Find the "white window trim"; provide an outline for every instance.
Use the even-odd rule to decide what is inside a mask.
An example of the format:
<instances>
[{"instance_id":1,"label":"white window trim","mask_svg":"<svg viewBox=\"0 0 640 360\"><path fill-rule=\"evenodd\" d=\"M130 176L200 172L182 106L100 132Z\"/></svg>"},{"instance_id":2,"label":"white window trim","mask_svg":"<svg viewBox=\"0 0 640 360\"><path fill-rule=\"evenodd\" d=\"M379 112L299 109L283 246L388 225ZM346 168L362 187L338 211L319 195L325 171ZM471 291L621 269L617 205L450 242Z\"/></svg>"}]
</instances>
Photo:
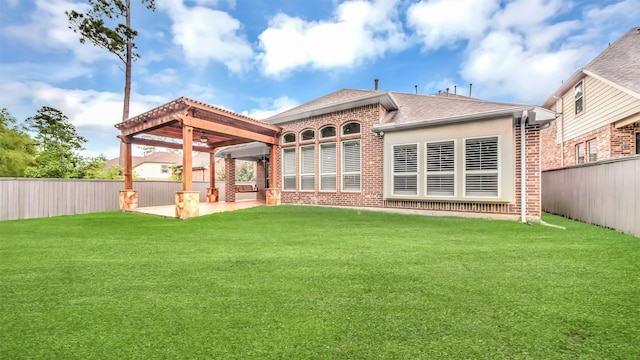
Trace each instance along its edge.
<instances>
[{"instance_id":1,"label":"white window trim","mask_svg":"<svg viewBox=\"0 0 640 360\"><path fill-rule=\"evenodd\" d=\"M584 113L585 111L585 97L584 99L585 91L585 87L584 80L582 80L575 85L574 86L574 103L573 101L574 107L574 112L576 116L577 116ZM579 84L581 89L581 93L580 97L575 97L575 89ZM576 108L577 102L580 98L582 101L582 108L580 112L576 111L577 110Z\"/></svg>"},{"instance_id":2,"label":"white window trim","mask_svg":"<svg viewBox=\"0 0 640 360\"><path fill-rule=\"evenodd\" d=\"M420 195L420 155L420 144L413 142L411 143L403 143L393 144L391 148L391 173L392 171L391 181L392 185L391 190L392 195L396 197L419 197ZM416 172L407 172L395 173L395 148L401 146L407 146L409 145L415 145L416 149L417 162L416 167ZM395 179L396 175L403 176L411 175L415 175L416 179L416 194L395 194Z\"/></svg>"},{"instance_id":3,"label":"white window trim","mask_svg":"<svg viewBox=\"0 0 640 360\"><path fill-rule=\"evenodd\" d=\"M597 140L598 139L594 138L587 141L586 140L586 145L585 154L586 154L585 158L587 162L592 162L591 158L592 152L590 151L594 150L593 153L596 157L596 159L592 161L598 161L597 157L598 153L597 148Z\"/></svg>"},{"instance_id":4,"label":"white window trim","mask_svg":"<svg viewBox=\"0 0 640 360\"><path fill-rule=\"evenodd\" d=\"M318 139L334 139L337 137L338 131L337 127L333 125L327 125L325 126L324 126L318 130ZM330 128L328 127L333 127L336 135L332 136L324 137L322 135L322 130L326 129L324 128Z\"/></svg>"},{"instance_id":5,"label":"white window trim","mask_svg":"<svg viewBox=\"0 0 640 360\"><path fill-rule=\"evenodd\" d=\"M298 163L299 167L298 186L297 186L300 192L315 192L316 175L315 177L316 171L316 154L315 145L310 145L299 146L299 159ZM313 154L313 171L309 173L303 173L303 149L311 149ZM302 184L303 184L302 180L304 175L308 177L312 175L313 179L314 185L312 189L303 189Z\"/></svg>"},{"instance_id":6,"label":"white window trim","mask_svg":"<svg viewBox=\"0 0 640 360\"><path fill-rule=\"evenodd\" d=\"M319 189L317 189L321 192L337 192L338 188L337 176L338 158L337 159L338 153L338 148L336 142L327 142L323 143L320 143L318 153L319 159L320 157L319 164ZM322 173L323 165L322 148L329 145L333 145L335 151L334 158L335 156L334 165L335 167L333 172L329 173ZM335 179L335 183L336 185L335 189L323 190L322 182L323 176L331 176L332 175Z\"/></svg>"},{"instance_id":7,"label":"white window trim","mask_svg":"<svg viewBox=\"0 0 640 360\"><path fill-rule=\"evenodd\" d=\"M587 158L586 153L586 147L584 143L579 143L575 145L575 155L576 155L575 159L576 165L580 165L586 163ZM583 161L581 163L579 160L580 156L580 152L579 150L581 146L582 148Z\"/></svg>"},{"instance_id":8,"label":"white window trim","mask_svg":"<svg viewBox=\"0 0 640 360\"><path fill-rule=\"evenodd\" d=\"M358 121L348 121L346 122L340 126L340 134L343 136L347 136L358 135L362 133L362 124ZM348 134L344 133L344 127L349 124L350 124L353 123L360 125L360 130L358 133L354 133Z\"/></svg>"},{"instance_id":9,"label":"white window trim","mask_svg":"<svg viewBox=\"0 0 640 360\"><path fill-rule=\"evenodd\" d=\"M341 164L340 168L342 169L340 180L341 185L340 186L342 192L351 193L358 193L362 191L362 143L361 138L347 140L341 141ZM351 142L358 142L359 144L359 171L357 172L344 172L345 166L345 143L349 143ZM357 190L345 190L344 187L345 183L344 178L345 175L354 175L357 174L360 176L359 189Z\"/></svg>"},{"instance_id":10,"label":"white window trim","mask_svg":"<svg viewBox=\"0 0 640 360\"><path fill-rule=\"evenodd\" d=\"M295 173L293 174L286 174L285 171L286 171L285 154L286 151L293 151L296 157L297 157L297 148L295 147L287 147L282 149L282 167L281 165L282 171L282 191L289 191L293 192L297 191L298 186L297 177ZM296 187L293 189L285 189L285 178L287 177L292 177L297 180L296 181ZM294 159L294 164L298 164L295 161ZM297 165L296 167L296 173L297 171Z\"/></svg>"},{"instance_id":11,"label":"white window trim","mask_svg":"<svg viewBox=\"0 0 640 360\"><path fill-rule=\"evenodd\" d=\"M296 134L293 132L288 132L282 135L282 144L295 144ZM294 141L290 142L285 142L285 136L287 136L288 135L293 135L294 137Z\"/></svg>"},{"instance_id":12,"label":"white window trim","mask_svg":"<svg viewBox=\"0 0 640 360\"><path fill-rule=\"evenodd\" d=\"M459 194L457 185L459 181L458 176L458 169L459 165L458 156L458 139L445 139L443 140L437 140L425 142L424 147L425 154L423 162L424 170L424 196L427 198L449 198L453 199L458 197ZM427 145L433 143L437 143L450 142L453 141L454 155L454 163L453 168L455 169L451 172L430 172L428 171L427 162L428 158ZM454 191L454 195L428 195L428 183L427 176L431 174L432 175L441 175L452 174L454 175L454 186L453 184Z\"/></svg>"},{"instance_id":13,"label":"white window trim","mask_svg":"<svg viewBox=\"0 0 640 360\"><path fill-rule=\"evenodd\" d=\"M501 198L502 184L502 176L501 172L502 166L502 140L500 135L486 135L482 136L478 136L462 138L462 177L463 175L462 184L462 198L475 199L497 199ZM480 170L466 171L466 165L467 160L466 153L466 141L470 140L488 138L497 137L497 170ZM467 174L497 174L497 196L467 195L466 192L466 182Z\"/></svg>"},{"instance_id":14,"label":"white window trim","mask_svg":"<svg viewBox=\"0 0 640 360\"><path fill-rule=\"evenodd\" d=\"M316 130L309 128L307 128L299 132L298 137L299 135L298 142L301 143L306 143L315 141L317 137L317 133ZM310 139L303 140L303 133L307 132L308 131L312 131L313 133L313 137L314 138Z\"/></svg>"}]
</instances>

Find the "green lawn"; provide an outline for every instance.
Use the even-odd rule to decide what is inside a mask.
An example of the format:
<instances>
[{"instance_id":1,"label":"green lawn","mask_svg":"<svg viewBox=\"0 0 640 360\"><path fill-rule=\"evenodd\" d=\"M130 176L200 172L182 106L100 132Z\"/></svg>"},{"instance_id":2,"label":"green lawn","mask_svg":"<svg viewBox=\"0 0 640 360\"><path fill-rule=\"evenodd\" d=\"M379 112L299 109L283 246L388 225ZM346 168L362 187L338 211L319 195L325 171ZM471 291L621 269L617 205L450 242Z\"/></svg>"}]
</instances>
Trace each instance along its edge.
<instances>
[{"instance_id":1,"label":"green lawn","mask_svg":"<svg viewBox=\"0 0 640 360\"><path fill-rule=\"evenodd\" d=\"M547 222L567 226L566 230L507 221L412 216L352 210L290 206L256 208L201 217L184 221L116 212L52 218L0 222L0 359L197 359L311 359L520 359L640 359L640 238L552 216L544 216Z\"/></svg>"}]
</instances>

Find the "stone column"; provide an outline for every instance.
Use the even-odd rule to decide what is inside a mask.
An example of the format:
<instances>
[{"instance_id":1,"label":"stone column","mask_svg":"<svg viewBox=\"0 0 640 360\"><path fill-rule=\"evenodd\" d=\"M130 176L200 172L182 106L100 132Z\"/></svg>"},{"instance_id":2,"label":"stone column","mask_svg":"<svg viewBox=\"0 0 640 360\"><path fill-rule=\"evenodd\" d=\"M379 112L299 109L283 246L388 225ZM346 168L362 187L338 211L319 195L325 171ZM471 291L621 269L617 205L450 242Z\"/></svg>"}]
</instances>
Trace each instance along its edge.
<instances>
[{"instance_id":1,"label":"stone column","mask_svg":"<svg viewBox=\"0 0 640 360\"><path fill-rule=\"evenodd\" d=\"M200 194L199 191L176 191L175 194L176 214L176 218L182 219L186 219L199 216L199 198Z\"/></svg>"},{"instance_id":2,"label":"stone column","mask_svg":"<svg viewBox=\"0 0 640 360\"><path fill-rule=\"evenodd\" d=\"M217 188L207 188L206 191L207 202L211 203L220 201L219 200L219 189Z\"/></svg>"},{"instance_id":3,"label":"stone column","mask_svg":"<svg viewBox=\"0 0 640 360\"><path fill-rule=\"evenodd\" d=\"M271 206L280 205L281 203L281 190L278 188L267 188L266 191L266 205Z\"/></svg>"},{"instance_id":4,"label":"stone column","mask_svg":"<svg viewBox=\"0 0 640 360\"><path fill-rule=\"evenodd\" d=\"M119 190L119 206L121 211L132 211L138 209L138 191L131 189Z\"/></svg>"}]
</instances>

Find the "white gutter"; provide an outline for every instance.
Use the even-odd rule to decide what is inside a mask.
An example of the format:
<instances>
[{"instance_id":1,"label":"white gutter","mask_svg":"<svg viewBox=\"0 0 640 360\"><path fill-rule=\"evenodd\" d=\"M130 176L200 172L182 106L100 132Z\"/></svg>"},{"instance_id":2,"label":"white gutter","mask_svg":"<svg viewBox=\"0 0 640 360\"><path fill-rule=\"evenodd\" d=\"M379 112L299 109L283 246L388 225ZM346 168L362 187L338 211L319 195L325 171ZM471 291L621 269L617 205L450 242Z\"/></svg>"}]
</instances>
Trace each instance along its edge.
<instances>
[{"instance_id":1,"label":"white gutter","mask_svg":"<svg viewBox=\"0 0 640 360\"><path fill-rule=\"evenodd\" d=\"M521 158L521 197L521 222L525 223L527 222L526 215L526 154L525 133L526 121L528 117L528 111L524 110L522 114L520 126L521 126L520 132Z\"/></svg>"}]
</instances>

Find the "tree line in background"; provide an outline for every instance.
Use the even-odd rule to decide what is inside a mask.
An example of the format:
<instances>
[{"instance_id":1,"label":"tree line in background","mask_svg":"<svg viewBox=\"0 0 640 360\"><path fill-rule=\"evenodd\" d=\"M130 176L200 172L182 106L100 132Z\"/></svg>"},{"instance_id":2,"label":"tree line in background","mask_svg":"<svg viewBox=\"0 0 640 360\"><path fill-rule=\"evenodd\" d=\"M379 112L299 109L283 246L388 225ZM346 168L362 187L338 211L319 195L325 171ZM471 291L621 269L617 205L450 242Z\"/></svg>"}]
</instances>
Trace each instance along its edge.
<instances>
[{"instance_id":1,"label":"tree line in background","mask_svg":"<svg viewBox=\"0 0 640 360\"><path fill-rule=\"evenodd\" d=\"M69 121L67 116L55 108L44 106L33 116L26 119L23 124L19 124L6 108L0 109L0 177L62 178L120 179L120 167L111 167L108 172L104 170L107 160L103 154L92 158L81 157L79 153L87 139L77 133L76 129Z\"/></svg>"}]
</instances>

